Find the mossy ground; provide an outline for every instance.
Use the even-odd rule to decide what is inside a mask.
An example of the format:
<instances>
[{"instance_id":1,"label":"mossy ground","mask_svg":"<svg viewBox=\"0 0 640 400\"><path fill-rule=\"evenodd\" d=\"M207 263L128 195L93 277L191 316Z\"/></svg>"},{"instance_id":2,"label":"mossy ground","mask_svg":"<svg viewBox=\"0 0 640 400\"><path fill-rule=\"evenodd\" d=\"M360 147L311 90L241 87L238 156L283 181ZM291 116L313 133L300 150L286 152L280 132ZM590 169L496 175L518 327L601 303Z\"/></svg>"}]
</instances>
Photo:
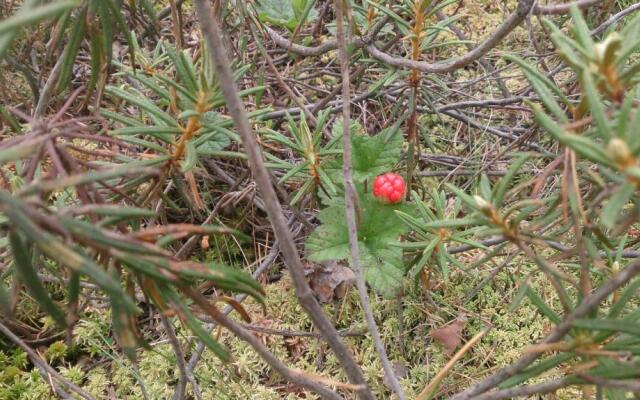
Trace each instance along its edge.
<instances>
[{"instance_id":1,"label":"mossy ground","mask_svg":"<svg viewBox=\"0 0 640 400\"><path fill-rule=\"evenodd\" d=\"M490 322L493 328L450 372L439 388L441 399L518 357L526 346L537 341L550 329L550 325L526 299L514 310L509 310L512 299L525 274L536 269L514 265L505 269L488 285L481 289L473 299L466 301L472 290L493 267L488 266L480 273L453 272L447 280L443 280L428 290L419 283L409 283L403 301L403 311L400 317L397 300L372 297L373 309L392 361L408 369L402 383L408 398L414 398L450 358L442 346L432 340L429 332L462 314L468 316L463 336L465 342ZM99 398L142 399L141 381L151 399L171 399L179 375L171 345L162 337L151 343L152 351L140 351L137 371L119 352L110 335L109 312L95 310L76 327L76 341L70 349L58 342L41 353L68 378ZM288 385L247 345L222 330L221 339L230 349L234 359L232 364L225 365L207 350L195 371L204 399L282 399L315 398ZM316 338L257 334L272 351L292 367L346 382L346 378L332 354ZM253 324L283 331L308 332L312 330L311 323L297 302L286 273L280 281L267 285L267 311L263 313L262 307L250 301L244 304L253 317ZM0 356L0 399L41 399L51 395L49 387L22 352L9 350L5 347ZM382 368L369 335L345 338L364 371L367 378L381 398L393 398L382 382ZM335 304L325 306L326 312L334 316L338 329L356 331L365 326L356 293L352 288L345 298ZM553 291L543 278L534 273L531 283L538 293L552 308ZM176 326L181 341L185 345L190 339L180 327ZM404 335L400 338L400 318Z\"/></svg>"},{"instance_id":2,"label":"mossy ground","mask_svg":"<svg viewBox=\"0 0 640 400\"><path fill-rule=\"evenodd\" d=\"M373 309L392 362L407 367L407 373L401 382L408 399L414 398L434 377L450 357L440 345L432 340L430 332L463 314L468 318L463 334L463 342L471 338L489 323L494 328L454 366L440 386L439 399L459 390L520 356L524 348L540 339L551 328L550 324L526 298L514 311L509 309L518 284L529 277L532 288L554 309L559 310L553 290L533 265L515 263L500 273L471 300L467 297L497 264L492 264L469 272L455 271L447 278L434 274L434 287L426 288L419 283L409 283L404 297L402 315L398 311L398 302L371 296ZM179 376L172 347L161 334L161 324L156 320L153 325L159 330L145 332L151 339L151 351L140 351L137 369L123 356L113 340L109 310L90 308L76 328L73 347L59 342L37 349L65 377L81 386L98 399L142 399L142 385L151 399L171 399ZM233 354L234 363L225 365L207 350L194 372L204 399L282 399L315 398L286 384L250 347L222 330L221 339ZM25 353L0 339L0 400L40 400L54 398L49 385L31 364ZM292 367L346 382L345 377L332 353L318 339L258 334L272 351ZM267 312L263 313L262 307L249 301L245 305L254 319L253 324L285 331L308 332L312 330L310 321L298 303L286 274L283 279L266 285ZM469 39L478 42L504 20L504 9L514 9L516 0L502 1L465 1L465 23L472 35ZM369 335L345 338L380 399L393 398L382 382L382 369ZM325 307L328 314L335 315L337 327L342 330L358 329L365 326L355 290L351 290L343 301ZM469 144L450 139L450 127L426 115L421 121L429 125L431 137L446 138L445 145L454 151L462 151ZM500 45L505 51L524 47L529 39L525 28L518 28ZM17 74L9 79L5 95L12 98L28 92L25 81ZM19 317L31 318L39 314L33 303L25 302ZM556 399L577 399L576 391L569 389L557 392ZM476 73L465 68L455 73L458 80L472 79ZM180 340L185 345L193 340L187 331L176 325ZM447 53L437 54L442 59L467 52L462 45ZM515 91L525 85L521 79L506 79L507 86ZM221 248L220 253L229 256L231 246L212 241L212 247ZM335 83L335 79L329 76L320 85ZM496 68L502 67L503 60L497 60ZM46 319L41 326L51 325Z\"/></svg>"}]
</instances>

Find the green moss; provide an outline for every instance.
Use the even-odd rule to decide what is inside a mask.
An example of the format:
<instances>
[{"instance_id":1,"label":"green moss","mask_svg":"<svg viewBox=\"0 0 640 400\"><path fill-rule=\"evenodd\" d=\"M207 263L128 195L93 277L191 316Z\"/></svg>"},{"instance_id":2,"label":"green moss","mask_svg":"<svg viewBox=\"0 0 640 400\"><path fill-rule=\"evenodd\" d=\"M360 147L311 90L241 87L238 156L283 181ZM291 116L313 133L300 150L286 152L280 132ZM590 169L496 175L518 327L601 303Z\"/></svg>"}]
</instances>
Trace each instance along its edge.
<instances>
[{"instance_id":1,"label":"green moss","mask_svg":"<svg viewBox=\"0 0 640 400\"><path fill-rule=\"evenodd\" d=\"M68 350L68 346L64 342L60 341L57 341L49 345L45 353L46 358L51 364L55 361L62 360L66 355Z\"/></svg>"},{"instance_id":2,"label":"green moss","mask_svg":"<svg viewBox=\"0 0 640 400\"><path fill-rule=\"evenodd\" d=\"M539 339L552 327L526 299L515 311L509 311L509 301L517 290L516 282L520 282L527 274L532 273L531 286L553 309L560 312L553 289L532 265L520 265L518 270L505 269L488 285L477 292L473 299L467 300L469 294L490 270L479 270L471 274L453 270L448 280L429 290L415 284L407 284L401 315L398 310L398 301L383 299L371 293L371 305L391 361L409 369L401 383L409 399L413 398L426 386L448 361L450 357L438 343L433 342L430 332L464 313L468 319L462 339L467 340L482 329L489 320L494 328L455 365L441 385L442 390L460 389L460 377L465 376L465 386L471 381L481 379L485 371L506 365L521 355L523 348ZM112 390L119 399L142 399L141 381L151 399L171 399L179 378L175 356L169 343L163 339L153 346L153 351L139 351L139 376L130 362L121 356L111 337L110 313L96 310L88 313L76 327L74 351L86 354L93 358L108 358L109 362L86 372L75 366L60 367L61 373L100 399ZM284 388L291 388L250 346L223 330L218 338L233 354L233 362L226 366L213 353L206 351L194 372L204 399L232 399L245 398L268 399L300 398L300 392L288 393ZM271 351L290 367L346 382L347 378L333 354L322 341L311 338L300 338L255 333ZM298 303L289 278L286 274L280 281L266 286L267 313L263 314L262 307L249 298L243 305L254 319L253 324L283 331L314 331L311 322ZM19 398L14 394L23 392L36 399L51 391L38 373L28 369L26 354L16 351L12 353L0 353L0 398ZM394 398L383 382L382 367L369 335L344 338L379 398ZM366 327L356 291L352 289L336 304L324 305L325 313L335 319L338 330L356 330ZM50 345L45 354L50 361L62 361L69 356L69 349L61 341ZM185 348L191 342L191 334L174 321L179 340ZM402 340L398 337L403 326ZM305 398L316 399L307 393Z\"/></svg>"},{"instance_id":3,"label":"green moss","mask_svg":"<svg viewBox=\"0 0 640 400\"><path fill-rule=\"evenodd\" d=\"M86 376L86 381L84 387L90 394L97 398L103 398L106 396L108 388L111 384L111 380L110 380L106 370L102 367L98 367L91 370Z\"/></svg>"}]
</instances>

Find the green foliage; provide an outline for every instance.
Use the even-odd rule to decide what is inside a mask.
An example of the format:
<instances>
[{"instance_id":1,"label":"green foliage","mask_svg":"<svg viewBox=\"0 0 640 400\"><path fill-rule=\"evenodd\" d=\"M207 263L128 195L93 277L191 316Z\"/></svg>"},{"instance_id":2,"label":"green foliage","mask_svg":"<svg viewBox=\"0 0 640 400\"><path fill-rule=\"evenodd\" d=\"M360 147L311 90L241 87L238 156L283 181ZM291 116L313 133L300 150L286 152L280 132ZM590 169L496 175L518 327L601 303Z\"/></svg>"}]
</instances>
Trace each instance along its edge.
<instances>
[{"instance_id":1,"label":"green foliage","mask_svg":"<svg viewBox=\"0 0 640 400\"><path fill-rule=\"evenodd\" d=\"M398 160L402 139L396 129L384 131L373 137L361 135L352 135L353 167L353 175L359 199L358 218L358 240L361 262L365 279L373 289L387 297L393 297L402 287L402 282L405 271L402 248L397 247L398 240L408 229L397 216L396 211L410 212L411 206L403 204L384 204L374 197L366 182L372 183L375 176L390 169ZM341 191L332 197L324 196L324 207L318 215L321 224L306 240L306 254L308 259L315 262L346 259L350 259L350 250L343 195ZM332 178L338 188L342 188L342 161L340 156L329 162L330 168L328 175ZM340 124L336 124L335 133L342 129ZM360 129L356 125L352 129Z\"/></svg>"},{"instance_id":2,"label":"green foliage","mask_svg":"<svg viewBox=\"0 0 640 400\"><path fill-rule=\"evenodd\" d=\"M132 360L137 357L137 348L146 342L138 330L136 316L140 310L133 298L136 289L160 310L174 309L182 321L220 357L229 361L229 354L202 326L186 305L187 297L180 289L205 281L211 282L218 290L247 293L262 302L262 288L243 271L213 262L181 261L175 258L171 246L176 240L192 234L232 234L241 240L246 237L240 232L217 225L165 224L156 232L153 227L159 215L147 205L160 197L170 206L179 207L161 188L169 182L177 186L183 203L189 205L199 196L197 184L186 189L179 174L192 174L202 157L230 156L224 149L238 136L228 128L233 124L216 112L225 105L222 94L209 62L194 62L190 54L160 43L151 51L141 49L131 34L130 49L137 56L131 68L117 63L118 75L131 84L107 87L104 93L109 100L125 104L126 111L101 110L104 117L121 125L110 133L111 138L85 136L79 150L91 151L105 142L117 144L128 150L98 160L85 170L75 154L54 145L29 162L30 156L46 145L35 130L25 134L22 140L10 143L0 150L0 161L14 163L19 174L34 161L35 172L25 185L15 185L10 192L0 189L0 229L8 231L10 240L0 246L11 250L12 261L8 270L27 290L39 306L61 329L76 321L79 315L66 315L63 306L77 314L77 304L82 301L80 288L87 278L106 294L113 309L111 325L119 345ZM40 281L42 263L51 263L50 274L70 278L65 294L54 300L50 289ZM84 37L83 24L74 24L72 37L65 51L65 61L73 67L75 55ZM88 1L81 6L77 17L84 22L92 12L110 6L105 2ZM9 292L1 281L0 304L4 315L11 315ZM53 197L49 207L37 207L22 200L33 195L46 201ZM41 171L49 168L47 156L66 161L55 164L54 171L42 180ZM64 135L75 134L62 122L59 140L70 143L75 140ZM241 78L249 66L238 69L235 78ZM254 87L243 94L248 95L262 90ZM102 70L104 60L94 70ZM138 177L130 178L134 170Z\"/></svg>"},{"instance_id":3,"label":"green foliage","mask_svg":"<svg viewBox=\"0 0 640 400\"><path fill-rule=\"evenodd\" d=\"M295 121L291 116L287 114L288 128L291 138L274 130L268 129L265 138L285 147L294 154L295 163L288 160L279 158L268 152L264 155L269 160L268 167L286 172L280 177L279 182L291 182L299 187L290 201L290 205L295 205L309 193L315 193L318 188L328 195L335 195L337 190L328 169L333 157L341 153L338 146L341 135L334 136L329 142L323 145L322 141L325 124L330 113L324 112L318 116L315 128L312 133L306 120L305 114L301 114L299 122Z\"/></svg>"},{"instance_id":4,"label":"green foliage","mask_svg":"<svg viewBox=\"0 0 640 400\"><path fill-rule=\"evenodd\" d=\"M273 239L263 213L246 206L256 194L223 98L188 2L173 8L147 0L23 0L0 21L0 60L10 71L0 84L11 86L16 75L30 82L32 98L7 99L0 107L0 318L30 343L51 342L41 354L68 379L84 387L97 398L143 399L142 384L151 398L171 398L180 373L173 348L140 310L168 316L187 355L196 340L210 348L193 372L205 398L315 398L290 387L249 346L226 331L208 332L202 323L207 320L188 293L204 294L214 303L238 293L248 294L247 313L259 317L250 324L288 331L312 332L312 324L298 303L287 274L270 273L265 305L263 289L241 268L256 261ZM590 33L587 21L605 20L593 9L572 10L570 19L554 14L544 24L569 71L546 54L505 56L513 65L504 65L489 52L480 63L492 79L478 78L473 64L444 74L422 74L407 67L388 67L364 47L351 52L352 86L359 99L353 109L377 135L369 137L357 122L352 122L353 174L358 196L358 246L366 280L376 293L371 305L393 365L410 367L401 385L413 399L450 359L429 334L463 313L471 315L460 339L463 343L490 322L493 329L452 368L436 396L446 399L461 377L479 377L479 369L500 367L518 358L526 346L543 338L592 293L629 265L626 256L638 251L640 112L638 100L640 18L601 38ZM334 50L317 57L293 56L283 47L273 60L279 71L267 71L261 35L246 29L255 10L260 22L292 31L301 42L323 45L325 36L337 33L330 0L258 0L236 10L237 2L217 2L230 56L240 61L232 67L253 127L262 133L260 144L284 199L305 220L319 207L319 225L304 244L310 263L350 259L343 195L342 124L332 119L341 99L314 110L315 126L306 115L263 118L262 103L282 107L280 88L261 86L277 72L305 104L334 99L339 85ZM504 389L561 377L582 385L583 374L608 379L637 379L640 325L637 276L600 303L591 313L572 320L568 334L550 348L541 347L539 360L500 384ZM472 11L498 9L492 2L469 2L471 13L458 12L458 0L348 3L347 21L354 39L371 34L383 17L389 18L369 43L419 61L458 55L451 47L473 43L455 39L450 25L464 15L474 33L486 20ZM290 367L346 382L338 361L322 341L291 334L254 334ZM25 356L0 338L0 399L39 399L51 397L51 387ZM391 398L370 335L357 333L343 336L377 396ZM408 163L412 194L402 205L381 204L370 194L373 177L390 170L403 171ZM324 305L338 328L366 332L356 291L349 290L339 304ZM416 140L403 152L407 107L418 109ZM507 54L522 42L522 33L514 30L496 53ZM484 135L504 131L519 139L507 148ZM544 154L514 154L511 149L534 141ZM625 391L599 388L598 398L625 399ZM317 19L316 7L329 6L313 32L304 25ZM445 181L430 177L438 162L447 167ZM523 94L530 102L533 119L516 103ZM579 397L571 387L554 394L562 400ZM61 341L65 328L74 333L72 346ZM91 359L89 370L80 369L78 357ZM39 99L52 108L32 112ZM529 85L511 73L517 65ZM497 82L507 101L496 99ZM185 398L197 397L188 384ZM534 137L535 124L546 133ZM478 99L464 99L477 89ZM21 134L7 138L6 129ZM483 105L482 94L493 98Z\"/></svg>"},{"instance_id":5,"label":"green foliage","mask_svg":"<svg viewBox=\"0 0 640 400\"><path fill-rule=\"evenodd\" d=\"M14 34L18 30L28 26L39 22L44 19L54 18L66 11L79 5L79 0L72 0L70 1L58 1L51 3L34 7L34 1L27 1L19 12L15 15L6 19L0 23L0 35Z\"/></svg>"},{"instance_id":6,"label":"green foliage","mask_svg":"<svg viewBox=\"0 0 640 400\"><path fill-rule=\"evenodd\" d=\"M59 0L42 4L37 0L26 0L15 14L0 23L0 59L8 52L14 39L25 28L30 27L44 20L53 20L53 28L48 30L58 35L50 40L65 40L60 73L55 86L60 92L68 88L72 78L74 64L81 51L83 40L88 39L92 67L91 76L87 84L87 103L91 95L103 91L109 69L102 66L110 64L113 56L113 46L118 34L123 35L129 46L130 56L133 60L134 48L132 42L131 28L128 23L120 1L116 0ZM140 12L154 18L153 8L148 7L148 0L128 1L131 11Z\"/></svg>"},{"instance_id":7,"label":"green foliage","mask_svg":"<svg viewBox=\"0 0 640 400\"><path fill-rule=\"evenodd\" d=\"M434 189L431 195L431 200L434 210L414 192L412 197L419 215L413 216L401 211L397 211L398 217L412 230L410 242L402 244L402 248L409 250L415 250L413 261L409 266L409 277L416 277L427 265L437 265L445 279L448 277L451 263L458 265L458 261L448 253L445 244L455 242L486 250L487 247L471 239L476 232L472 229L465 231L458 231L452 234L450 230L473 224L474 220L464 219L456 219L455 216L460 212L461 206L460 197L456 200L452 207L448 207L445 193Z\"/></svg>"},{"instance_id":8,"label":"green foliage","mask_svg":"<svg viewBox=\"0 0 640 400\"><path fill-rule=\"evenodd\" d=\"M552 39L565 59L570 62L576 73L584 95L577 107L571 107L570 111L580 117L590 115L594 123L582 132L567 130L547 115L537 106L533 105L536 120L557 140L583 157L606 168L603 173L614 182L613 194L602 209L600 221L606 229L613 228L626 205L631 201L638 202L635 193L640 175L635 159L640 149L640 143L634 133L640 121L640 112L633 105L638 96L634 80L637 63L632 61L632 55L639 47L640 18L637 18L620 32L611 33L599 43L593 43L581 14L575 9L572 13L574 24L574 33L578 40L573 40L548 20L544 22L553 32ZM542 85L533 85L547 107L562 124L567 120ZM532 67L519 60L525 71L535 71ZM532 72L527 76L534 81L533 74L539 77L539 73ZM616 116L611 118L607 113Z\"/></svg>"},{"instance_id":9,"label":"green foliage","mask_svg":"<svg viewBox=\"0 0 640 400\"><path fill-rule=\"evenodd\" d=\"M116 113L106 107L100 111L103 116L119 123L123 126L113 130L110 134L122 140L160 153L176 155L176 147L180 147L181 139L184 146L184 157L181 163L181 173L193 171L201 157L210 157L230 154L223 151L229 144L231 140L238 140L237 134L231 131L232 122L219 114L218 110L224 103L222 93L208 64L202 62L194 63L187 51L178 51L167 44L159 43L152 52L147 52L136 46L136 52L139 69L118 65L121 72L117 75L139 83L140 90L131 85L123 87L109 86L105 89L107 94L133 107L135 111ZM261 86L242 92L243 97L264 90ZM239 79L248 71L249 65L236 71L235 78Z\"/></svg>"},{"instance_id":10,"label":"green foliage","mask_svg":"<svg viewBox=\"0 0 640 400\"><path fill-rule=\"evenodd\" d=\"M315 0L259 0L256 5L260 21L289 29L290 31L294 31L296 27L306 22L312 21L317 18L317 12L313 7Z\"/></svg>"},{"instance_id":11,"label":"green foliage","mask_svg":"<svg viewBox=\"0 0 640 400\"><path fill-rule=\"evenodd\" d=\"M569 101L560 88L532 65L517 57L509 56L510 60L519 65L544 106L530 102L536 122L554 139L567 147L566 157L580 156L582 160L570 172L565 171L562 184L562 193L552 192L532 198L523 193L524 186L518 182L518 177L532 158L527 154L514 158L509 169L502 178L493 183L484 173L476 183L474 196L456 185L447 184L447 188L456 198L455 204L445 206L446 195L435 192L431 196L431 206L419 199L415 199L420 214L418 218L400 214L402 220L412 228L413 242L403 246L418 251L414 268L422 269L436 254L446 254L441 245L446 241L455 241L484 249L483 241L498 237L514 244L545 273L555 291L555 301L560 302L565 313L569 313L592 291L577 284L577 280L601 283L600 275L611 276L624 267L621 253L627 244L626 229L637 221L639 169L637 155L640 147L636 133L640 114L637 104L638 95L635 62L631 56L640 44L637 34L640 24L640 17L619 33L613 33L598 43L594 42L580 11L572 9L572 37L548 20L544 22L552 33L552 40L575 74L582 94L578 102ZM501 384L501 388L513 387L536 379L560 366L576 362L583 355L582 348L625 348L635 354L635 339L640 332L640 314L632 304L640 280L636 277L609 302L603 302L589 315L571 322L572 328L560 343L565 345L559 352L542 357L537 363L519 372ZM581 255L583 266L567 272L532 249L546 240L556 240L565 233L582 231L581 239L585 254ZM539 314L556 326L564 321L557 306L531 288L529 281L522 281L510 309L517 309L525 297ZM638 378L637 357L623 361L608 357L590 357L598 365L589 370L589 375L613 379ZM605 253L612 271L598 272L592 265L600 256ZM599 197L582 194L589 186L587 182L593 182L598 189L606 191ZM554 228L542 235L536 230L560 220L561 227ZM566 377L576 384L582 382L580 377L569 372ZM573 219L560 219L559 204ZM577 174L573 181L568 179L566 174ZM615 257L610 254L615 247L618 251ZM576 295L575 288L582 290L581 295ZM494 256L490 253L481 262ZM583 174L590 178L582 182Z\"/></svg>"},{"instance_id":12,"label":"green foliage","mask_svg":"<svg viewBox=\"0 0 640 400\"><path fill-rule=\"evenodd\" d=\"M374 177L390 170L398 163L404 140L398 126L394 126L383 130L374 136L368 136L364 134L363 129L360 124L354 121L351 126L352 136L352 172L354 183L361 184L368 179L372 182ZM342 182L342 157L340 153L327 165L327 173L334 182ZM334 125L333 132L334 138L342 137L342 133L343 125L341 121ZM342 149L341 141L336 147Z\"/></svg>"}]
</instances>

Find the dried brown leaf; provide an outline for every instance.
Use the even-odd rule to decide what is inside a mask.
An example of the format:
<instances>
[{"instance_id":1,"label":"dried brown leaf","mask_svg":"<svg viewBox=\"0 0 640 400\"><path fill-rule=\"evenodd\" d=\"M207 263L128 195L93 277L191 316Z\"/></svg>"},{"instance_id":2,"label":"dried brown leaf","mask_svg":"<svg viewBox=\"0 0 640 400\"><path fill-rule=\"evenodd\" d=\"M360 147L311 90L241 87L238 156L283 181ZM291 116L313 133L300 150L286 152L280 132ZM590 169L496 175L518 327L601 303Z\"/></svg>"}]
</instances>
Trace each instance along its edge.
<instances>
[{"instance_id":1,"label":"dried brown leaf","mask_svg":"<svg viewBox=\"0 0 640 400\"><path fill-rule=\"evenodd\" d=\"M315 264L311 266L311 271L308 275L310 285L320 302L324 303L328 303L335 299L343 298L347 291L355 282L355 274L349 267L337 262L328 262L321 264Z\"/></svg>"},{"instance_id":2,"label":"dried brown leaf","mask_svg":"<svg viewBox=\"0 0 640 400\"><path fill-rule=\"evenodd\" d=\"M440 328L433 330L431 333L432 338L444 346L447 354L452 354L461 343L463 329L466 324L466 318L458 318L449 324Z\"/></svg>"}]
</instances>

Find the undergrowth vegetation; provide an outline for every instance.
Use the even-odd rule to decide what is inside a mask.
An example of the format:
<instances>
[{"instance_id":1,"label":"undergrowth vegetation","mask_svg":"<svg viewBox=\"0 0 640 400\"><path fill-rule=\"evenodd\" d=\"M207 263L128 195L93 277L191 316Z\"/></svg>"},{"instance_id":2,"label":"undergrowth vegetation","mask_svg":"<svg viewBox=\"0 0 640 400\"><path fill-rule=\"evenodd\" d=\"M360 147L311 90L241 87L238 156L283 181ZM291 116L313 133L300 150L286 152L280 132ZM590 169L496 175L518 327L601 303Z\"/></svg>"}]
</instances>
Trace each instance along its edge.
<instances>
[{"instance_id":1,"label":"undergrowth vegetation","mask_svg":"<svg viewBox=\"0 0 640 400\"><path fill-rule=\"evenodd\" d=\"M639 3L627 1L554 1L353 0L164 0L0 0L0 399L84 398L89 399L463 399L553 398L564 399L640 399L640 195L640 30Z\"/></svg>"}]
</instances>

